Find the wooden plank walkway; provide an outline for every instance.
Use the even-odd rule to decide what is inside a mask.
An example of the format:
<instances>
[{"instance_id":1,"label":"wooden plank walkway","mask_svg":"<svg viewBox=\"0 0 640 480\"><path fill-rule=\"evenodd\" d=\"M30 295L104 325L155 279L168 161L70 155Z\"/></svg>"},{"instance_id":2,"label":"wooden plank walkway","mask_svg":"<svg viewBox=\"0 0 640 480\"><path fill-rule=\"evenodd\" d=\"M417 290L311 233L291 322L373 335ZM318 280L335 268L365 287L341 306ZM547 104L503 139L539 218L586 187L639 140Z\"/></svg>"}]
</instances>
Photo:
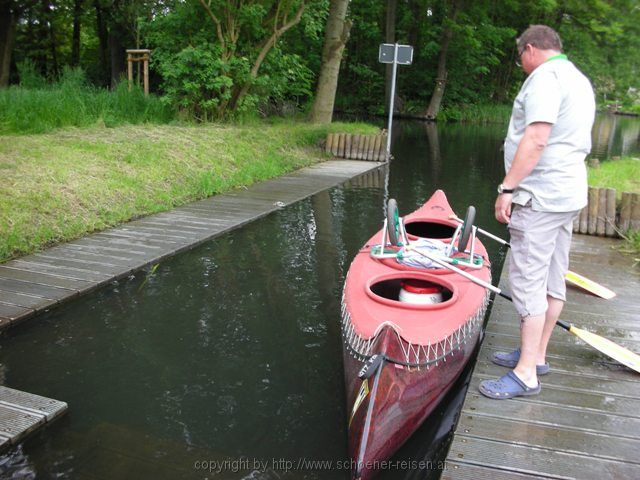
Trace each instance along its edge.
<instances>
[{"instance_id":1,"label":"wooden plank walkway","mask_svg":"<svg viewBox=\"0 0 640 480\"><path fill-rule=\"evenodd\" d=\"M0 450L19 443L26 436L64 413L67 409L66 403L40 396L0 386Z\"/></svg>"},{"instance_id":2,"label":"wooden plank walkway","mask_svg":"<svg viewBox=\"0 0 640 480\"><path fill-rule=\"evenodd\" d=\"M548 360L553 370L541 379L543 391L537 396L498 401L483 397L477 390L480 380L502 376L507 370L490 362L490 355L496 351L509 351L519 346L519 325L512 305L499 296L493 307L486 333L451 447L442 479L489 479L496 480L541 478L589 480L640 478L640 375L614 362L579 340L575 336L557 328L549 345ZM618 296L608 301L570 287L562 319L603 336L636 352L640 352L640 272L631 268L631 259L610 248L621 242L602 238L574 235L570 268L614 290ZM500 287L506 286L506 269Z\"/></svg>"},{"instance_id":3,"label":"wooden plank walkway","mask_svg":"<svg viewBox=\"0 0 640 480\"><path fill-rule=\"evenodd\" d=\"M191 248L216 236L266 215L278 209L340 184L355 177L380 168L385 163L366 161L332 160L308 167L286 175L189 204L170 211L149 216L30 255L0 265L0 329L49 309L63 302L177 253Z\"/></svg>"}]
</instances>

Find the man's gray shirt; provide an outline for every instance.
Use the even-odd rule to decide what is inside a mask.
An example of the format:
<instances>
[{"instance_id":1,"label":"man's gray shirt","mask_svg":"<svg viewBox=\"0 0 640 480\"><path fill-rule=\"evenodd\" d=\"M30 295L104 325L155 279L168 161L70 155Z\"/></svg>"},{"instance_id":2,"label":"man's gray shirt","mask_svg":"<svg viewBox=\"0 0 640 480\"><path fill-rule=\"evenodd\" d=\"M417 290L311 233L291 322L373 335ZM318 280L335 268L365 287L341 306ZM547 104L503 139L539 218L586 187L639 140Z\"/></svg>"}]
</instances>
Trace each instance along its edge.
<instances>
[{"instance_id":1,"label":"man's gray shirt","mask_svg":"<svg viewBox=\"0 0 640 480\"><path fill-rule=\"evenodd\" d=\"M513 203L524 205L531 199L533 209L538 211L565 212L579 210L587 204L587 177L584 159L591 149L591 131L595 115L595 101L592 87L588 79L569 61L565 58L552 58L535 69L525 81L515 100L505 143L505 168L508 173L526 127L535 121L553 124L548 141L535 168L518 186L513 197Z\"/></svg>"}]
</instances>

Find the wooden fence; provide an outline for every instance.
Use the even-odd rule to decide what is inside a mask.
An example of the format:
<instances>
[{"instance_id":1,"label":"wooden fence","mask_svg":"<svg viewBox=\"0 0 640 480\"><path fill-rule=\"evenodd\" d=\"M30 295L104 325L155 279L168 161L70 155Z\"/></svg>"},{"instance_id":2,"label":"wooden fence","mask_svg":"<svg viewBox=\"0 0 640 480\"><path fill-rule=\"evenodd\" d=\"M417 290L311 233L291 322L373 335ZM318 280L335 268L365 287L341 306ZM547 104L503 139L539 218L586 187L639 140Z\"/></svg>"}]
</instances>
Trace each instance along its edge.
<instances>
[{"instance_id":1,"label":"wooden fence","mask_svg":"<svg viewBox=\"0 0 640 480\"><path fill-rule=\"evenodd\" d=\"M619 210L617 206L615 189L589 187L588 204L582 211L574 223L573 231L578 233L601 236L614 237L621 233L625 233L629 230L640 230L640 194L623 192Z\"/></svg>"},{"instance_id":2,"label":"wooden fence","mask_svg":"<svg viewBox=\"0 0 640 480\"><path fill-rule=\"evenodd\" d=\"M325 151L337 157L348 159L375 161L386 161L386 148L387 136L385 131L383 133L375 135L367 135L336 133L330 133L327 135Z\"/></svg>"}]
</instances>

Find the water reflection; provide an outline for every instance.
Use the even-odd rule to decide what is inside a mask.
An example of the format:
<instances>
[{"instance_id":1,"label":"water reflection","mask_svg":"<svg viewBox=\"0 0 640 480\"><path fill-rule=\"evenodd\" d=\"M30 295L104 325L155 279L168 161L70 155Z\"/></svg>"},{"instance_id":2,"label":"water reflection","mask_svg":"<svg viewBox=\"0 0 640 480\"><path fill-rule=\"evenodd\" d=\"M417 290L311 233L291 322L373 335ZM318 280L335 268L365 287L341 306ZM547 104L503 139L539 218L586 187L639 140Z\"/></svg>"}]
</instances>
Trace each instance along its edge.
<instances>
[{"instance_id":1,"label":"water reflection","mask_svg":"<svg viewBox=\"0 0 640 480\"><path fill-rule=\"evenodd\" d=\"M640 149L640 120L635 117L628 117L616 115L597 115L592 132L592 149L591 158L608 159L616 156L637 155Z\"/></svg>"}]
</instances>

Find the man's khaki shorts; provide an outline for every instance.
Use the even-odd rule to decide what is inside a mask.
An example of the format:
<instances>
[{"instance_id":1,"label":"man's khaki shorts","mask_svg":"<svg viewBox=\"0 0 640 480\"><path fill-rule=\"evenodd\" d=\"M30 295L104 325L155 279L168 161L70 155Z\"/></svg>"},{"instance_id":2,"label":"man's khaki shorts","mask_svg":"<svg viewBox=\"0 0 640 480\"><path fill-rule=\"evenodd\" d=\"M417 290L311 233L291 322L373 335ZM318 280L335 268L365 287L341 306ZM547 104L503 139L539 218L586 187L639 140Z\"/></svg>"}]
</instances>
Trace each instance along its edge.
<instances>
[{"instance_id":1,"label":"man's khaki shorts","mask_svg":"<svg viewBox=\"0 0 640 480\"><path fill-rule=\"evenodd\" d=\"M508 228L510 232L511 256L509 266L509 277L514 306L521 317L525 317L545 314L548 306L547 295L564 301L566 297L565 275L568 269L570 244L574 219L580 211L566 212L541 212L532 210L530 204L523 206L514 204Z\"/></svg>"}]
</instances>

